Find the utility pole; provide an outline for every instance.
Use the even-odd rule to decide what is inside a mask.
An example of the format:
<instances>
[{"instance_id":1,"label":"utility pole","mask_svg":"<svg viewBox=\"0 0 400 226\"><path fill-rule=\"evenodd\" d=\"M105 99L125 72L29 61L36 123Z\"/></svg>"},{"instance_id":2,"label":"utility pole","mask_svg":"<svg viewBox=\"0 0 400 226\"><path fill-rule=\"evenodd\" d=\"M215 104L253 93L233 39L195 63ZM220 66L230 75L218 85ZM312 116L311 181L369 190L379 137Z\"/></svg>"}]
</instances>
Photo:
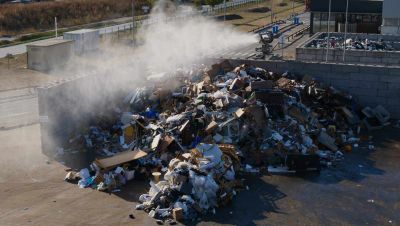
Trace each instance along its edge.
<instances>
[{"instance_id":1,"label":"utility pole","mask_svg":"<svg viewBox=\"0 0 400 226\"><path fill-rule=\"evenodd\" d=\"M134 0L131 1L132 13L132 44L134 40L135 21L134 6Z\"/></svg>"},{"instance_id":2,"label":"utility pole","mask_svg":"<svg viewBox=\"0 0 400 226\"><path fill-rule=\"evenodd\" d=\"M57 38L58 37L58 33L57 22L57 17L53 18L55 19L55 37Z\"/></svg>"},{"instance_id":3,"label":"utility pole","mask_svg":"<svg viewBox=\"0 0 400 226\"><path fill-rule=\"evenodd\" d=\"M273 10L273 0L269 0L271 1L271 22L272 24L274 20L273 19L273 15L274 17L273 13L274 15Z\"/></svg>"},{"instance_id":4,"label":"utility pole","mask_svg":"<svg viewBox=\"0 0 400 226\"><path fill-rule=\"evenodd\" d=\"M328 20L328 24L327 22L328 26L327 31L328 32L327 41L327 45L326 58L326 62L328 62L328 56L330 41L330 27L331 11L331 0L329 0L329 7Z\"/></svg>"},{"instance_id":5,"label":"utility pole","mask_svg":"<svg viewBox=\"0 0 400 226\"><path fill-rule=\"evenodd\" d=\"M226 0L224 0L224 23L226 19Z\"/></svg>"},{"instance_id":6,"label":"utility pole","mask_svg":"<svg viewBox=\"0 0 400 226\"><path fill-rule=\"evenodd\" d=\"M346 41L347 37L348 21L348 10L349 0L347 0L346 7L345 23L345 28L344 41L343 58L343 62L345 62L345 54L347 45Z\"/></svg>"},{"instance_id":7,"label":"utility pole","mask_svg":"<svg viewBox=\"0 0 400 226\"><path fill-rule=\"evenodd\" d=\"M294 11L295 1L293 0L292 1L292 16L293 18L295 14Z\"/></svg>"},{"instance_id":8,"label":"utility pole","mask_svg":"<svg viewBox=\"0 0 400 226\"><path fill-rule=\"evenodd\" d=\"M7 65L8 69L10 69L10 61L11 59L15 59L15 58L12 54L8 53L6 53L8 54L4 57L7 58L7 63L8 67Z\"/></svg>"}]
</instances>

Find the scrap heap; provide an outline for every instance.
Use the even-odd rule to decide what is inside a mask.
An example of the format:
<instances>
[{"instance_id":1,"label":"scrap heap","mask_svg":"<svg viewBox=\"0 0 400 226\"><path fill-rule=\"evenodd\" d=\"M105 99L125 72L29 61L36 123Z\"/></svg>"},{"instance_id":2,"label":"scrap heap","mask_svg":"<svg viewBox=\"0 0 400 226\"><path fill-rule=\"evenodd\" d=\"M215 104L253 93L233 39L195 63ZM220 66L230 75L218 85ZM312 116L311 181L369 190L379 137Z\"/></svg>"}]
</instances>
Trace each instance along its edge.
<instances>
[{"instance_id":1,"label":"scrap heap","mask_svg":"<svg viewBox=\"0 0 400 226\"><path fill-rule=\"evenodd\" d=\"M207 69L202 68L186 72L180 69L173 77L163 76L150 86L136 89L125 98L124 103L129 106L129 112L120 111L118 123L112 125L105 131L93 126L89 135L84 136L86 145L92 147L99 155L112 156L95 160L90 170L84 169L79 173L68 173L67 180L79 176L79 186L111 191L135 177L153 178L149 192L139 197L140 204L136 208L148 211L150 216L162 220L173 217L177 220L186 219L194 219L196 215L210 211L229 202L238 190L245 188L243 181L237 177L245 173L258 173L263 170L273 172L282 171L287 172L311 170L320 170L321 165L329 167L336 164L343 156L343 151L350 152L363 124L373 123L384 124L389 120L389 115L382 107L362 109L350 96L331 87L319 84L307 75L300 79L288 73L276 74L257 67L242 65L235 68L226 60Z\"/></svg>"},{"instance_id":2,"label":"scrap heap","mask_svg":"<svg viewBox=\"0 0 400 226\"><path fill-rule=\"evenodd\" d=\"M363 39L356 37L351 38L347 38L345 41L343 37L330 36L329 41L329 48L336 48L341 49L346 48L346 50L358 50L381 51L395 51L394 44L393 42L386 41L382 39L376 40ZM328 38L324 36L324 38L315 39L310 42L306 47L317 48L327 48Z\"/></svg>"}]
</instances>

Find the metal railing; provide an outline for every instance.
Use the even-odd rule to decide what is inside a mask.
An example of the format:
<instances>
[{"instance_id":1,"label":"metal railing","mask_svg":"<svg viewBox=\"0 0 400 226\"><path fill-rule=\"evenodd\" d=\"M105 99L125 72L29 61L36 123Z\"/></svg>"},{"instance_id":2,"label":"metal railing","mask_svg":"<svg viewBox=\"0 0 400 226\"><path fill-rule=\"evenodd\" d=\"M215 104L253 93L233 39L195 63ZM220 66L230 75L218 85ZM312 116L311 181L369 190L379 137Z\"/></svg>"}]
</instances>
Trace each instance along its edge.
<instances>
[{"instance_id":1,"label":"metal railing","mask_svg":"<svg viewBox=\"0 0 400 226\"><path fill-rule=\"evenodd\" d=\"M302 34L306 31L310 29L310 26L309 25L303 28L298 31L295 32L291 34L286 37L287 39L287 41L290 41L288 40L293 39L298 36Z\"/></svg>"}]
</instances>

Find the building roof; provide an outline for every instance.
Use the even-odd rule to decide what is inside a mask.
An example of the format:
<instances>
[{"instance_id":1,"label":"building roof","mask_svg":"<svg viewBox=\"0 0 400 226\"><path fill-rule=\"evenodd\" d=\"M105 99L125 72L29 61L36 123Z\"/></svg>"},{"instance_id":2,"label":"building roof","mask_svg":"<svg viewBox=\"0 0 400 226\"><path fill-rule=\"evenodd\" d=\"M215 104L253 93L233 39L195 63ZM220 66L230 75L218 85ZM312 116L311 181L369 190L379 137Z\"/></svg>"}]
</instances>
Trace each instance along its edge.
<instances>
[{"instance_id":1,"label":"building roof","mask_svg":"<svg viewBox=\"0 0 400 226\"><path fill-rule=\"evenodd\" d=\"M349 7L348 11L351 13L377 13L382 14L383 0L349 0ZM312 0L310 4L310 11L319 12L328 12L329 10L329 0ZM345 12L346 10L346 4L347 0L332 0L331 3L331 12Z\"/></svg>"},{"instance_id":2,"label":"building roof","mask_svg":"<svg viewBox=\"0 0 400 226\"><path fill-rule=\"evenodd\" d=\"M61 44L71 42L73 42L73 40L56 39L46 39L48 40L44 40L32 43L27 45L27 46L40 47L46 47Z\"/></svg>"}]
</instances>

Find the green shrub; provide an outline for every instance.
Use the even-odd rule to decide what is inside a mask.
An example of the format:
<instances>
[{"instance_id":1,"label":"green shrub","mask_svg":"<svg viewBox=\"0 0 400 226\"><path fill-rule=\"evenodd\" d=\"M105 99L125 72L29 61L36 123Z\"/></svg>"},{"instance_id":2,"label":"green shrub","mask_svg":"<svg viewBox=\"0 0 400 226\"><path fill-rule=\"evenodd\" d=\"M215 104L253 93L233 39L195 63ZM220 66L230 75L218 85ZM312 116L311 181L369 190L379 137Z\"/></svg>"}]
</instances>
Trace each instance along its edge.
<instances>
[{"instance_id":1,"label":"green shrub","mask_svg":"<svg viewBox=\"0 0 400 226\"><path fill-rule=\"evenodd\" d=\"M194 5L198 8L202 5L202 1L200 0L194 0Z\"/></svg>"},{"instance_id":2,"label":"green shrub","mask_svg":"<svg viewBox=\"0 0 400 226\"><path fill-rule=\"evenodd\" d=\"M0 46L5 45L12 43L11 41L7 40L0 40Z\"/></svg>"},{"instance_id":3,"label":"green shrub","mask_svg":"<svg viewBox=\"0 0 400 226\"><path fill-rule=\"evenodd\" d=\"M205 4L208 5L214 6L222 3L224 1L222 0L205 0Z\"/></svg>"}]
</instances>

